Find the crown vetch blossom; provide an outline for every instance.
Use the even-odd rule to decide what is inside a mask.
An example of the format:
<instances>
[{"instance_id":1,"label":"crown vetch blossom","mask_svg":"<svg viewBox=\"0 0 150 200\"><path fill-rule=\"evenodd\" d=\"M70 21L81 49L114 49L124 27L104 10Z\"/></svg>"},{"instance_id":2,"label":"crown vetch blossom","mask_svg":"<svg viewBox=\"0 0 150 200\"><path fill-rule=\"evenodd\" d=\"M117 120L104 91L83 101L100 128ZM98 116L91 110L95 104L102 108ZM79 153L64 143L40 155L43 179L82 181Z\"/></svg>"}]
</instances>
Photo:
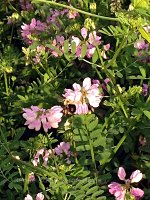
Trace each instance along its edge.
<instances>
[{"instance_id":1,"label":"crown vetch blossom","mask_svg":"<svg viewBox=\"0 0 150 200\"><path fill-rule=\"evenodd\" d=\"M42 193L38 193L36 196L36 200L44 200L44 195Z\"/></svg>"},{"instance_id":2,"label":"crown vetch blossom","mask_svg":"<svg viewBox=\"0 0 150 200\"><path fill-rule=\"evenodd\" d=\"M34 182L35 181L35 177L33 172L32 172L30 173L29 174L29 182Z\"/></svg>"},{"instance_id":3,"label":"crown vetch blossom","mask_svg":"<svg viewBox=\"0 0 150 200\"><path fill-rule=\"evenodd\" d=\"M42 193L38 193L36 196L36 200L44 200L44 195ZM28 193L27 196L23 199L26 200L33 200L32 195L31 197Z\"/></svg>"},{"instance_id":4,"label":"crown vetch blossom","mask_svg":"<svg viewBox=\"0 0 150 200\"><path fill-rule=\"evenodd\" d=\"M148 92L149 88L147 84L143 84L142 91L143 96L147 96L148 94Z\"/></svg>"},{"instance_id":5,"label":"crown vetch blossom","mask_svg":"<svg viewBox=\"0 0 150 200\"><path fill-rule=\"evenodd\" d=\"M40 109L39 107L35 106L31 106L31 110L30 108L23 108L24 114L23 112L23 116L26 120L25 125L28 125L29 130L30 129L34 129L38 132L43 124L44 131L47 132L48 130L49 129L54 128L58 128L58 123L62 121L61 120L63 114L62 112L63 108L60 106L54 106L50 109L47 110L42 108Z\"/></svg>"},{"instance_id":6,"label":"crown vetch blossom","mask_svg":"<svg viewBox=\"0 0 150 200\"><path fill-rule=\"evenodd\" d=\"M23 199L26 200L33 200L32 195L31 197L28 193L27 196Z\"/></svg>"},{"instance_id":7,"label":"crown vetch blossom","mask_svg":"<svg viewBox=\"0 0 150 200\"><path fill-rule=\"evenodd\" d=\"M54 150L52 149L53 150L49 149L50 150L39 149L34 157L34 159L32 161L33 165L36 166L39 164L40 160L40 155L43 159L45 167L46 166L48 162L48 159L50 155L54 154Z\"/></svg>"},{"instance_id":8,"label":"crown vetch blossom","mask_svg":"<svg viewBox=\"0 0 150 200\"><path fill-rule=\"evenodd\" d=\"M99 91L99 85L98 83L94 84L91 83L91 79L88 77L83 80L82 88L79 84L75 83L73 84L73 88L74 90L69 89L65 89L65 94L62 95L66 98L65 99L64 104L73 104L76 106L76 110L75 114L87 114L89 110L88 108L88 104L92 106L93 107L98 107L101 101L102 97L102 96Z\"/></svg>"},{"instance_id":9,"label":"crown vetch blossom","mask_svg":"<svg viewBox=\"0 0 150 200\"><path fill-rule=\"evenodd\" d=\"M109 189L109 192L113 195L114 195L116 200L125 200L125 197L127 193L134 197L137 200L139 200L144 195L144 191L138 188L134 188L131 184L132 183L137 183L141 180L143 175L142 174L139 169L131 173L130 179L125 179L126 175L126 173L123 167L119 167L118 174L119 179L125 182L125 184L121 184L114 182L108 185Z\"/></svg>"},{"instance_id":10,"label":"crown vetch blossom","mask_svg":"<svg viewBox=\"0 0 150 200\"><path fill-rule=\"evenodd\" d=\"M33 10L33 3L32 5L30 0L20 0L20 5L22 10L24 10L28 11Z\"/></svg>"},{"instance_id":11,"label":"crown vetch blossom","mask_svg":"<svg viewBox=\"0 0 150 200\"><path fill-rule=\"evenodd\" d=\"M47 27L46 23L39 21L41 20L37 20L34 18L32 19L30 24L26 24L24 23L21 27L22 31L21 29L21 34L24 40L27 44L32 44L33 40L32 35L34 36L39 34L41 32L45 31Z\"/></svg>"},{"instance_id":12,"label":"crown vetch blossom","mask_svg":"<svg viewBox=\"0 0 150 200\"><path fill-rule=\"evenodd\" d=\"M54 152L58 155L62 155L60 154L65 153L67 156L69 154L70 144L69 142L64 143L66 142L62 142L58 145L57 146L54 150Z\"/></svg>"},{"instance_id":13,"label":"crown vetch blossom","mask_svg":"<svg viewBox=\"0 0 150 200\"><path fill-rule=\"evenodd\" d=\"M140 40L139 40L134 43L134 47L139 50L145 49L147 46L144 40L142 39Z\"/></svg>"}]
</instances>

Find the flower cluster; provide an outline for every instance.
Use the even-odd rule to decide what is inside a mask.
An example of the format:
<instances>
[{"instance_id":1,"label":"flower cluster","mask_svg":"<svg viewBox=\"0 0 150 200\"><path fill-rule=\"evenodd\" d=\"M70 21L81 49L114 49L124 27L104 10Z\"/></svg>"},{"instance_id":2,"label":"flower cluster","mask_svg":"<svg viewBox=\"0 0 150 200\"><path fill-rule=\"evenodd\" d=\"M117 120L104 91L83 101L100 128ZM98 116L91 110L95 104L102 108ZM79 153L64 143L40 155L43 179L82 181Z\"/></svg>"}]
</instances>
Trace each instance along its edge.
<instances>
[{"instance_id":1,"label":"flower cluster","mask_svg":"<svg viewBox=\"0 0 150 200\"><path fill-rule=\"evenodd\" d=\"M37 64L40 62L42 55L46 54L45 53L45 47L42 45L38 46L37 46L36 50L36 54L34 58L33 59L34 63Z\"/></svg>"},{"instance_id":2,"label":"flower cluster","mask_svg":"<svg viewBox=\"0 0 150 200\"><path fill-rule=\"evenodd\" d=\"M71 11L67 9L62 10L60 11L51 9L50 11L50 15L46 17L45 21L43 22L39 21L41 20L37 20L34 18L32 19L30 24L26 24L24 23L21 27L21 34L23 39L25 43L29 44L29 45L33 43L33 41L40 41L39 35L40 36L42 32L47 32L47 33L49 36L53 25L54 23L57 28L57 29L61 30L62 25L61 24L59 18L59 17L63 17L64 15L68 18L71 19L76 17L80 15L75 11ZM23 2L25 1L20 1L22 2L21 6L22 5L23 10L26 9L28 10L32 8L32 4L27 4L28 0L24 6Z\"/></svg>"},{"instance_id":3,"label":"flower cluster","mask_svg":"<svg viewBox=\"0 0 150 200\"><path fill-rule=\"evenodd\" d=\"M119 167L118 174L119 179L125 182L125 184L120 184L116 182L112 182L112 183L108 185L109 189L109 192L113 195L114 195L116 200L124 200L126 199L126 195L130 195L130 197L134 197L137 200L139 200L144 195L144 191L138 188L134 188L134 187L130 185L133 183L138 183L142 178L142 173L138 170L135 171L131 174L130 179L125 179L126 175L126 173L123 167Z\"/></svg>"},{"instance_id":4,"label":"flower cluster","mask_svg":"<svg viewBox=\"0 0 150 200\"><path fill-rule=\"evenodd\" d=\"M63 108L60 106L54 106L50 109L45 110L47 109L40 108L36 106L31 106L31 108L23 108L24 114L23 112L23 116L26 120L25 125L28 125L29 130L30 129L34 129L38 132L43 124L44 131L47 132L48 130L49 129L54 128L58 128L58 123L61 122L61 118L63 114L62 113Z\"/></svg>"},{"instance_id":5,"label":"flower cluster","mask_svg":"<svg viewBox=\"0 0 150 200\"><path fill-rule=\"evenodd\" d=\"M149 88L147 84L143 84L142 91L143 96L147 96L149 91Z\"/></svg>"},{"instance_id":6,"label":"flower cluster","mask_svg":"<svg viewBox=\"0 0 150 200\"><path fill-rule=\"evenodd\" d=\"M48 149L50 150L44 150L44 148L40 149L39 149L34 157L33 161L32 162L34 166L37 166L40 162L40 156L42 156L44 163L44 165L47 165L48 159L48 157L54 153L53 150Z\"/></svg>"},{"instance_id":7,"label":"flower cluster","mask_svg":"<svg viewBox=\"0 0 150 200\"><path fill-rule=\"evenodd\" d=\"M101 37L97 35L96 31L90 32L88 35L88 31L87 29L83 27L81 30L81 33L83 40L81 40L77 37L76 36L72 36L70 39L69 48L70 52L72 52L71 44L74 42L76 46L76 51L75 56L79 58L81 57L82 50L83 44L85 44L87 48L86 53L86 55L84 55L88 58L91 58L94 53L96 49L96 46L101 44ZM62 36L58 36L57 34L56 39L53 40L52 45L58 49L63 55L64 51L64 42L65 38ZM104 45L101 54L105 60L107 58L106 53L106 51L108 51L110 47L110 46L109 42L108 44ZM52 55L56 57L60 56L59 55L57 51L53 50L51 50Z\"/></svg>"},{"instance_id":8,"label":"flower cluster","mask_svg":"<svg viewBox=\"0 0 150 200\"><path fill-rule=\"evenodd\" d=\"M66 155L70 155L70 150L69 152L70 147L70 143L68 142L64 143L66 142L62 142L58 145L57 146L54 150L54 151L56 154L57 155L62 155L64 152Z\"/></svg>"},{"instance_id":9,"label":"flower cluster","mask_svg":"<svg viewBox=\"0 0 150 200\"><path fill-rule=\"evenodd\" d=\"M138 54L139 60L145 63L147 62L150 63L149 47L149 44L144 41L146 40L143 39L141 39L139 40L134 43L134 47L138 50Z\"/></svg>"},{"instance_id":10,"label":"flower cluster","mask_svg":"<svg viewBox=\"0 0 150 200\"><path fill-rule=\"evenodd\" d=\"M100 102L101 102L102 96L99 91L99 84L98 82L93 84L91 83L91 79L88 77L83 80L82 88L79 84L75 83L73 85L73 90L71 89L65 89L65 94L62 95L65 97L64 103L65 105L69 104L73 104L76 106L76 110L75 114L87 114L89 111L88 105L89 105L95 108L99 106Z\"/></svg>"},{"instance_id":11,"label":"flower cluster","mask_svg":"<svg viewBox=\"0 0 150 200\"><path fill-rule=\"evenodd\" d=\"M34 6L33 8L33 3L32 5L30 0L20 0L20 5L22 10L28 11L33 10Z\"/></svg>"},{"instance_id":12,"label":"flower cluster","mask_svg":"<svg viewBox=\"0 0 150 200\"><path fill-rule=\"evenodd\" d=\"M25 24L25 23L20 27L22 28L21 33L23 40L28 44L32 44L32 42L38 40L37 35L40 34L40 33L45 31L47 27L46 23L39 21L41 20L37 20L34 18L32 19L30 24Z\"/></svg>"},{"instance_id":13,"label":"flower cluster","mask_svg":"<svg viewBox=\"0 0 150 200\"><path fill-rule=\"evenodd\" d=\"M36 196L36 200L44 200L44 195L42 193L38 193ZM24 199L25 200L33 200L32 196L28 194L27 195Z\"/></svg>"},{"instance_id":14,"label":"flower cluster","mask_svg":"<svg viewBox=\"0 0 150 200\"><path fill-rule=\"evenodd\" d=\"M54 157L52 156L57 155L62 156L64 154L68 157L70 157L71 154L70 149L70 143L68 142L60 142L59 146L58 144L54 149L44 150L44 148L38 150L32 162L34 166L37 166L40 162L40 158L41 156L44 162L43 163L46 167L48 162L49 157Z\"/></svg>"},{"instance_id":15,"label":"flower cluster","mask_svg":"<svg viewBox=\"0 0 150 200\"><path fill-rule=\"evenodd\" d=\"M94 53L96 49L96 46L101 44L101 37L96 34L96 31L90 32L88 35L88 31L87 29L83 27L81 30L81 34L87 47L86 57L91 58ZM77 57L81 57L82 45L83 42L77 37L73 36L72 37L72 42L75 42L76 44L76 55ZM108 51L110 47L110 44L106 44L108 45L104 45L104 50L102 51L102 55L105 59L106 57L105 51Z\"/></svg>"}]
</instances>

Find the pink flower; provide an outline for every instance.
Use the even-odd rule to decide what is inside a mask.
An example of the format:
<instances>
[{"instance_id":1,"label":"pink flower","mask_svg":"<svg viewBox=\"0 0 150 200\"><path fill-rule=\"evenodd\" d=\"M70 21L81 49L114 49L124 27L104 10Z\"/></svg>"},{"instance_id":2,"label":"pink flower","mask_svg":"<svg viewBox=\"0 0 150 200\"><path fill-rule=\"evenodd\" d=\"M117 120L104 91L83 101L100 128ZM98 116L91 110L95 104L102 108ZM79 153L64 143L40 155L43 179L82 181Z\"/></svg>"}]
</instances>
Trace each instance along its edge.
<instances>
[{"instance_id":1,"label":"pink flower","mask_svg":"<svg viewBox=\"0 0 150 200\"><path fill-rule=\"evenodd\" d=\"M126 173L123 167L119 167L118 174L119 179L121 180L125 180L126 174Z\"/></svg>"},{"instance_id":2,"label":"pink flower","mask_svg":"<svg viewBox=\"0 0 150 200\"><path fill-rule=\"evenodd\" d=\"M67 156L69 154L70 144L69 142L65 143L66 142L62 142L58 145L57 146L54 150L54 152L58 155L62 155L60 154L65 153Z\"/></svg>"},{"instance_id":3,"label":"pink flower","mask_svg":"<svg viewBox=\"0 0 150 200\"><path fill-rule=\"evenodd\" d=\"M145 41L142 39L140 40L139 40L134 43L134 47L139 50L145 49L146 45Z\"/></svg>"},{"instance_id":4,"label":"pink flower","mask_svg":"<svg viewBox=\"0 0 150 200\"><path fill-rule=\"evenodd\" d=\"M20 5L22 10L27 10L28 11L33 10L33 5L32 5L30 0L20 0Z\"/></svg>"},{"instance_id":5,"label":"pink flower","mask_svg":"<svg viewBox=\"0 0 150 200\"><path fill-rule=\"evenodd\" d=\"M137 170L133 172L130 177L131 183L135 183L139 182L142 178L143 176L141 172L139 171L141 170Z\"/></svg>"},{"instance_id":6,"label":"pink flower","mask_svg":"<svg viewBox=\"0 0 150 200\"><path fill-rule=\"evenodd\" d=\"M36 106L31 106L31 109L27 108L23 108L23 111L26 113L23 113L23 117L27 120L25 123L25 125L28 125L28 128L31 129L36 129L34 130L39 131L41 127L40 113L41 113L44 111Z\"/></svg>"},{"instance_id":7,"label":"pink flower","mask_svg":"<svg viewBox=\"0 0 150 200\"><path fill-rule=\"evenodd\" d=\"M62 112L60 112L64 109L60 106L54 106L50 109L46 110L42 108L43 109L41 109L36 106L31 106L31 109L27 108L23 108L23 111L26 113L23 113L23 117L27 120L25 123L25 125L28 125L28 128L31 129L36 129L34 130L39 131L41 127L42 124L45 132L46 132L51 128L58 128L58 123L61 122Z\"/></svg>"},{"instance_id":8,"label":"pink flower","mask_svg":"<svg viewBox=\"0 0 150 200\"><path fill-rule=\"evenodd\" d=\"M42 163L46 166L47 165L49 157L50 156L54 154L54 150L52 149L47 150L41 149L39 149L34 157L33 161L32 162L34 166L38 166L38 165L40 161L40 156L42 158L44 162Z\"/></svg>"},{"instance_id":9,"label":"pink flower","mask_svg":"<svg viewBox=\"0 0 150 200\"><path fill-rule=\"evenodd\" d=\"M83 83L82 88L79 84L75 83L73 84L73 88L74 90L69 89L65 89L65 94L63 95L65 98L65 104L74 104L76 107L76 114L87 114L88 112L88 104L89 104L93 107L98 107L101 101L102 97L102 95L100 95L99 88L98 89L99 85L96 83L97 84L92 84L91 81L92 80L88 77L83 80Z\"/></svg>"},{"instance_id":10,"label":"pink flower","mask_svg":"<svg viewBox=\"0 0 150 200\"><path fill-rule=\"evenodd\" d=\"M79 13L73 10L69 10L67 14L67 17L70 19L76 19L74 18L79 17Z\"/></svg>"},{"instance_id":11,"label":"pink flower","mask_svg":"<svg viewBox=\"0 0 150 200\"><path fill-rule=\"evenodd\" d=\"M88 44L87 47L87 51L86 56L89 58L91 58L94 53L96 49L96 47L92 46L94 45Z\"/></svg>"},{"instance_id":12,"label":"pink flower","mask_svg":"<svg viewBox=\"0 0 150 200\"><path fill-rule=\"evenodd\" d=\"M44 200L44 195L42 193L38 193L36 196L36 200Z\"/></svg>"},{"instance_id":13,"label":"pink flower","mask_svg":"<svg viewBox=\"0 0 150 200\"><path fill-rule=\"evenodd\" d=\"M35 177L33 172L32 172L30 173L29 174L29 182L34 182L35 181Z\"/></svg>"},{"instance_id":14,"label":"pink flower","mask_svg":"<svg viewBox=\"0 0 150 200\"><path fill-rule=\"evenodd\" d=\"M96 44L99 45L101 44L101 37L96 35L96 31L93 31L93 32L89 34L89 40L88 40L90 44L93 44L91 45L96 46Z\"/></svg>"},{"instance_id":15,"label":"pink flower","mask_svg":"<svg viewBox=\"0 0 150 200\"><path fill-rule=\"evenodd\" d=\"M46 23L41 22L40 20L37 20L34 18L32 19L30 24L23 24L21 27L22 31L21 29L21 34L23 38L26 43L31 44L33 41L33 39L32 34L34 37L34 39L37 34L38 36L40 32L44 32L45 31L47 27Z\"/></svg>"},{"instance_id":16,"label":"pink flower","mask_svg":"<svg viewBox=\"0 0 150 200\"><path fill-rule=\"evenodd\" d=\"M142 178L142 174L139 169L135 171L131 174L130 179L125 179L126 175L126 173L123 167L119 167L118 174L119 179L125 182L124 186L122 183L122 185L118 183L114 182L112 182L112 183L108 185L109 189L109 192L114 195L116 200L124 200L125 198L126 193L128 193L136 198L136 200L138 200L144 195L144 191L138 188L135 188L130 184L134 183L138 183Z\"/></svg>"},{"instance_id":17,"label":"pink flower","mask_svg":"<svg viewBox=\"0 0 150 200\"><path fill-rule=\"evenodd\" d=\"M143 198L144 192L144 191L138 188L135 188L131 189L130 193L131 191L131 195L135 196L136 200L139 200L142 196Z\"/></svg>"},{"instance_id":18,"label":"pink flower","mask_svg":"<svg viewBox=\"0 0 150 200\"><path fill-rule=\"evenodd\" d=\"M80 43L81 41L78 37L72 36L72 42L75 42L76 44L76 48Z\"/></svg>"},{"instance_id":19,"label":"pink flower","mask_svg":"<svg viewBox=\"0 0 150 200\"><path fill-rule=\"evenodd\" d=\"M125 191L123 187L118 183L114 182L112 182L112 183L108 185L109 189L109 192L117 198L114 199L119 200L124 200L125 196Z\"/></svg>"},{"instance_id":20,"label":"pink flower","mask_svg":"<svg viewBox=\"0 0 150 200\"><path fill-rule=\"evenodd\" d=\"M63 115L62 110L64 109L60 106L53 106L52 108L48 110L46 114L47 120L51 127L54 128L58 128L58 123L61 122L61 119Z\"/></svg>"},{"instance_id":21,"label":"pink flower","mask_svg":"<svg viewBox=\"0 0 150 200\"><path fill-rule=\"evenodd\" d=\"M44 150L45 149L39 149L34 157L34 158L32 162L34 166L37 166L40 161L39 157L41 156L39 155L43 156Z\"/></svg>"},{"instance_id":22,"label":"pink flower","mask_svg":"<svg viewBox=\"0 0 150 200\"><path fill-rule=\"evenodd\" d=\"M31 197L28 193L27 196L23 199L26 200L33 200L32 195Z\"/></svg>"},{"instance_id":23,"label":"pink flower","mask_svg":"<svg viewBox=\"0 0 150 200\"><path fill-rule=\"evenodd\" d=\"M144 136L140 135L139 140L140 145L145 146L146 146L147 142L146 138Z\"/></svg>"},{"instance_id":24,"label":"pink flower","mask_svg":"<svg viewBox=\"0 0 150 200\"><path fill-rule=\"evenodd\" d=\"M81 34L84 39L87 37L87 29L83 27L81 30Z\"/></svg>"},{"instance_id":25,"label":"pink flower","mask_svg":"<svg viewBox=\"0 0 150 200\"><path fill-rule=\"evenodd\" d=\"M43 157L45 167L47 165L49 156L53 154L53 152L52 151L54 150L50 150L49 148L49 150L45 150L45 155Z\"/></svg>"}]
</instances>

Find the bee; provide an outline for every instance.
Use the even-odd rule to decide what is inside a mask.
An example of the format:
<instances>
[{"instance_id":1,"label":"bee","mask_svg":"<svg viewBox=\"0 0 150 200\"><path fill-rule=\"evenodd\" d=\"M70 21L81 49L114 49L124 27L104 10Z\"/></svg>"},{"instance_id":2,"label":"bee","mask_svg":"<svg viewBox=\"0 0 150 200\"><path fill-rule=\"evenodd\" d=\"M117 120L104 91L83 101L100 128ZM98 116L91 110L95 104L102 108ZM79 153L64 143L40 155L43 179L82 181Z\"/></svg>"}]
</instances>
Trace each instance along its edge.
<instances>
[{"instance_id":1,"label":"bee","mask_svg":"<svg viewBox=\"0 0 150 200\"><path fill-rule=\"evenodd\" d=\"M63 111L64 115L73 115L76 111L76 106L73 104L68 104L64 106Z\"/></svg>"}]
</instances>

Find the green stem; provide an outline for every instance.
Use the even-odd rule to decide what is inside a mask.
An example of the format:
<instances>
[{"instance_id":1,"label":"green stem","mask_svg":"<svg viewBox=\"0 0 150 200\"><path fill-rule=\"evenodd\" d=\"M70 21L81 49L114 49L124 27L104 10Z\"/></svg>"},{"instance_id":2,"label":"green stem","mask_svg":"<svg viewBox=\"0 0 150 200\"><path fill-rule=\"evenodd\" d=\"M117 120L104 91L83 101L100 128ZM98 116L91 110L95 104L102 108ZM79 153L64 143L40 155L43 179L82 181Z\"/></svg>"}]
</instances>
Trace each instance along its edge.
<instances>
[{"instance_id":1,"label":"green stem","mask_svg":"<svg viewBox=\"0 0 150 200\"><path fill-rule=\"evenodd\" d=\"M12 26L11 35L9 43L10 46L12 41L14 28L14 23Z\"/></svg>"},{"instance_id":2,"label":"green stem","mask_svg":"<svg viewBox=\"0 0 150 200\"><path fill-rule=\"evenodd\" d=\"M7 76L6 72L4 72L4 76L5 88L7 96L9 95L8 88Z\"/></svg>"},{"instance_id":3,"label":"green stem","mask_svg":"<svg viewBox=\"0 0 150 200\"><path fill-rule=\"evenodd\" d=\"M32 3L45 3L60 7L63 7L68 9L73 10L78 12L89 16L94 17L105 20L114 21L119 21L119 19L117 18L107 17L94 14L88 12L75 8L71 6L69 6L59 3L53 2L55 1L41 0L32 0Z\"/></svg>"},{"instance_id":4,"label":"green stem","mask_svg":"<svg viewBox=\"0 0 150 200\"><path fill-rule=\"evenodd\" d=\"M117 85L116 84L115 78L113 76L108 70L107 68L111 65L112 65L114 61L115 61L121 50L127 41L127 36L125 37L124 38L119 47L116 51L113 57L109 63L105 66L103 60L100 49L99 50L97 43L96 44L96 39L94 35L93 33L93 35L95 44L97 52L98 52L98 55L102 66L102 70L104 70L105 74L107 74L110 78L112 82L118 96L119 100L119 104L126 118L128 118L128 115L124 107L124 104L121 102L125 102L124 101L119 90ZM101 76L99 72L95 66L95 68L97 73L99 77Z\"/></svg>"},{"instance_id":5,"label":"green stem","mask_svg":"<svg viewBox=\"0 0 150 200\"><path fill-rule=\"evenodd\" d=\"M113 57L110 62L106 65L106 68L110 67L114 62L118 56L122 49L126 43L128 38L128 36L125 36L121 43L119 47L116 51Z\"/></svg>"},{"instance_id":6,"label":"green stem","mask_svg":"<svg viewBox=\"0 0 150 200\"><path fill-rule=\"evenodd\" d=\"M48 136L48 133L45 132L48 142L48 144L52 152L52 154L54 162L56 169L58 175L59 175L59 171L58 167L54 153L52 147L51 142Z\"/></svg>"},{"instance_id":7,"label":"green stem","mask_svg":"<svg viewBox=\"0 0 150 200\"><path fill-rule=\"evenodd\" d=\"M93 166L95 170L94 174L95 178L96 184L98 184L98 177L96 165L95 157L94 153L93 142L90 137L90 134L86 125L85 123L85 125L86 129L89 142L91 155L92 161Z\"/></svg>"},{"instance_id":8,"label":"green stem","mask_svg":"<svg viewBox=\"0 0 150 200\"><path fill-rule=\"evenodd\" d=\"M134 121L130 126L129 128L122 137L119 141L115 148L114 147L113 154L112 153L111 157L108 158L104 163L101 169L102 172L105 168L108 162L110 162L117 152L122 145L126 139L128 135L131 131L132 130L136 123L136 121Z\"/></svg>"},{"instance_id":9,"label":"green stem","mask_svg":"<svg viewBox=\"0 0 150 200\"><path fill-rule=\"evenodd\" d=\"M2 145L5 149L7 153L10 154L11 153L9 149L9 147L7 143L7 141L4 134L0 126L1 137L2 137L4 144L1 142ZM4 145L5 144L5 145Z\"/></svg>"},{"instance_id":10,"label":"green stem","mask_svg":"<svg viewBox=\"0 0 150 200\"><path fill-rule=\"evenodd\" d=\"M25 166L29 168L29 170L34 171L32 172L39 173L41 175L45 175L49 177L53 177L53 173L49 172L48 171L37 166L36 167L32 165L34 164L27 163L27 162L16 159L15 157L10 155L10 159L14 161L15 163L21 167L24 167Z\"/></svg>"}]
</instances>

